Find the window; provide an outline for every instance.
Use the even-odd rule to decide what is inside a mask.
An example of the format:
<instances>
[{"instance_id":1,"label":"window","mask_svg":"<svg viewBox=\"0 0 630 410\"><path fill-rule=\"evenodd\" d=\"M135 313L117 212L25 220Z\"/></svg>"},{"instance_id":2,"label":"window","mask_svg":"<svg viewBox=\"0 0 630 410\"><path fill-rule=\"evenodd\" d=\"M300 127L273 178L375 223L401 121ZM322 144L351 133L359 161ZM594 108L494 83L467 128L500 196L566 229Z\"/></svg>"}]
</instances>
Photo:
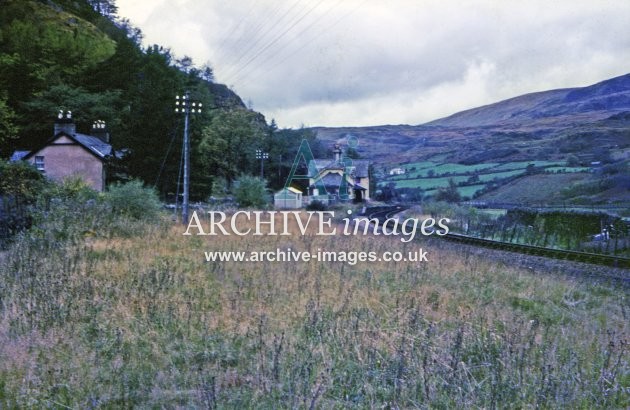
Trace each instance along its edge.
<instances>
[{"instance_id":1,"label":"window","mask_svg":"<svg viewBox=\"0 0 630 410\"><path fill-rule=\"evenodd\" d=\"M35 156L35 165L38 171L45 172L44 157L45 156Z\"/></svg>"}]
</instances>

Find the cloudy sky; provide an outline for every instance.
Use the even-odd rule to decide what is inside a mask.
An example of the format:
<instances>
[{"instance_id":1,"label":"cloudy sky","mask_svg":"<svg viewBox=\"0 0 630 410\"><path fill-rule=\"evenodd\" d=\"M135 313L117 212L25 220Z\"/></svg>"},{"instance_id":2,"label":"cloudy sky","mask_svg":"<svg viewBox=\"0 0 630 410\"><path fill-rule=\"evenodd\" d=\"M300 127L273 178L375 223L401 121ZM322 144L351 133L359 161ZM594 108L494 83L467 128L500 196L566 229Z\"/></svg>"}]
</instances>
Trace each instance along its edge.
<instances>
[{"instance_id":1,"label":"cloudy sky","mask_svg":"<svg viewBox=\"0 0 630 410\"><path fill-rule=\"evenodd\" d=\"M190 56L198 66L208 62L213 68L217 82L225 83L268 119L275 118L280 127L403 124L419 124L463 110L529 92L586 85L630 72L630 0L487 1L437 0L117 0L120 16L128 18L144 32L144 43L168 46L177 57Z\"/></svg>"}]
</instances>

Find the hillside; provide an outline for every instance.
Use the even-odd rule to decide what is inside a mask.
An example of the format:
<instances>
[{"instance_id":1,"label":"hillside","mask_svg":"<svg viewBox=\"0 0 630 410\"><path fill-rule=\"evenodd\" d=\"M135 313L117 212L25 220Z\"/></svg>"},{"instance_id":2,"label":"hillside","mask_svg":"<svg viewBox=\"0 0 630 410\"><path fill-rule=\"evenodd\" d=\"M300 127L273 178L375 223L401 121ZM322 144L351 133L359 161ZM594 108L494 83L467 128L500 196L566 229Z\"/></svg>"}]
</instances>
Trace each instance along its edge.
<instances>
[{"instance_id":1,"label":"hillside","mask_svg":"<svg viewBox=\"0 0 630 410\"><path fill-rule=\"evenodd\" d=\"M199 163L199 147L205 129L211 125L213 118L223 111L248 111L239 96L224 85L213 82L213 70L207 65L198 67L188 57L176 58L169 49L156 45L143 47L141 31L115 15L114 1L96 0L56 0L52 1L4 0L0 9L0 158L7 159L14 150L35 148L52 137L53 122L58 110L72 111L78 132L87 133L96 119L105 121L111 135L114 148L127 154L123 160L111 164L113 180L136 178L156 187L163 196L175 192L181 154L182 117L174 112L175 96L188 90L193 99L203 104L208 109L191 122L192 155L195 172L191 176L192 196L199 198L208 196L214 171ZM260 129L267 126L264 116L253 112L253 121Z\"/></svg>"},{"instance_id":2,"label":"hillside","mask_svg":"<svg viewBox=\"0 0 630 410\"><path fill-rule=\"evenodd\" d=\"M461 112L421 125L389 125L370 127L316 128L319 138L330 143L334 141L343 142L350 134L359 140L358 153L362 156L374 160L381 167L381 187L393 183L397 188L420 189L427 195L433 195L452 178L461 185L460 192L464 197L471 198L499 188L516 177L525 176L528 163L541 163L531 173L551 173L578 172L582 177L570 179L589 188L577 189L579 200L604 202L627 199L628 171L627 162L630 158L630 73L586 87L537 92ZM595 177L588 173L591 163L614 166L614 180ZM406 175L389 177L387 172L394 167L404 167ZM431 176L414 174L423 168L440 167ZM550 197L541 195L537 197L528 197L534 202L542 202ZM485 171L474 170L476 165L489 164ZM591 188L598 184L607 195ZM405 192L417 198L418 192ZM501 194L502 199L510 198L509 194Z\"/></svg>"},{"instance_id":3,"label":"hillside","mask_svg":"<svg viewBox=\"0 0 630 410\"><path fill-rule=\"evenodd\" d=\"M562 159L569 153L590 155L597 148L603 145L614 147L628 144L630 117L630 73L586 87L546 91L520 96L485 106L468 110L421 125L385 125L381 126L336 128L316 127L319 138L330 141L342 141L349 134L358 138L360 142L359 151L362 155L384 163L406 160L427 159L436 154L448 154L448 158L457 162L497 147L511 149L488 154L489 160L493 156L503 155L506 160Z\"/></svg>"},{"instance_id":4,"label":"hillside","mask_svg":"<svg viewBox=\"0 0 630 410\"><path fill-rule=\"evenodd\" d=\"M457 113L448 117L430 122L426 125L449 127L473 127L507 125L519 126L528 121L544 123L548 126L554 121L558 121L558 126L574 121L578 123L606 118L618 112L627 111L630 107L630 73L586 87L554 90L528 94L485 106Z\"/></svg>"}]
</instances>

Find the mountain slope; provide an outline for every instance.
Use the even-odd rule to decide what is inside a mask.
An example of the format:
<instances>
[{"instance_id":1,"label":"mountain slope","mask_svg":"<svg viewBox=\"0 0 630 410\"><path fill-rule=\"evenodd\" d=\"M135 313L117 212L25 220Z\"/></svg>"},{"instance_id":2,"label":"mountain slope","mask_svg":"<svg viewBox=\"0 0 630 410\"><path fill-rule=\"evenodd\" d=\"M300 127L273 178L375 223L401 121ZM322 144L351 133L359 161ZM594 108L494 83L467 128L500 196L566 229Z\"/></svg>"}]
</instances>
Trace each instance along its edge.
<instances>
[{"instance_id":1,"label":"mountain slope","mask_svg":"<svg viewBox=\"0 0 630 410\"><path fill-rule=\"evenodd\" d=\"M630 74L618 77L585 87L553 90L528 94L481 107L468 110L454 114L448 117L430 122L425 125L449 127L491 126L513 124L517 124L523 121L579 114L591 114L593 119L605 118L617 111L630 110Z\"/></svg>"},{"instance_id":2,"label":"mountain slope","mask_svg":"<svg viewBox=\"0 0 630 410\"><path fill-rule=\"evenodd\" d=\"M481 162L495 160L563 160L570 154L599 157L601 149L607 149L614 155L624 155L624 149L630 142L630 82L630 73L586 87L562 89L532 93L461 112L421 125L388 125L372 127L334 128L315 128L320 138L325 141L342 143L349 134L359 139L358 153L377 162L388 163L425 159L438 156L451 162Z\"/></svg>"}]
</instances>

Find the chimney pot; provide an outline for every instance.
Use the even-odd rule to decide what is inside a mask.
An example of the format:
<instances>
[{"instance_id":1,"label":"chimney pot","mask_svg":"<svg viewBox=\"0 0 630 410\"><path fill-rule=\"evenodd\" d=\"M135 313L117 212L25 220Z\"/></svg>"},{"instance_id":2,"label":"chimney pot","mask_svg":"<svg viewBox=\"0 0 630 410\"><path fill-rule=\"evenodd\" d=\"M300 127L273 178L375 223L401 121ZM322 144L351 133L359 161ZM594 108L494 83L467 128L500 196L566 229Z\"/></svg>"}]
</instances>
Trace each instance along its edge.
<instances>
[{"instance_id":1,"label":"chimney pot","mask_svg":"<svg viewBox=\"0 0 630 410\"><path fill-rule=\"evenodd\" d=\"M335 143L333 151L334 157L335 162L340 162L341 160L341 155L342 151L340 145Z\"/></svg>"},{"instance_id":2,"label":"chimney pot","mask_svg":"<svg viewBox=\"0 0 630 410\"><path fill-rule=\"evenodd\" d=\"M76 133L76 126L73 121L71 112L69 110L64 117L64 111L60 110L56 120L54 124L54 136L58 135L61 131L69 135L74 136Z\"/></svg>"},{"instance_id":3,"label":"chimney pot","mask_svg":"<svg viewBox=\"0 0 630 410\"><path fill-rule=\"evenodd\" d=\"M96 120L93 124L91 132L92 135L98 138L102 141L107 144L110 144L110 136L105 122L101 120Z\"/></svg>"}]
</instances>

